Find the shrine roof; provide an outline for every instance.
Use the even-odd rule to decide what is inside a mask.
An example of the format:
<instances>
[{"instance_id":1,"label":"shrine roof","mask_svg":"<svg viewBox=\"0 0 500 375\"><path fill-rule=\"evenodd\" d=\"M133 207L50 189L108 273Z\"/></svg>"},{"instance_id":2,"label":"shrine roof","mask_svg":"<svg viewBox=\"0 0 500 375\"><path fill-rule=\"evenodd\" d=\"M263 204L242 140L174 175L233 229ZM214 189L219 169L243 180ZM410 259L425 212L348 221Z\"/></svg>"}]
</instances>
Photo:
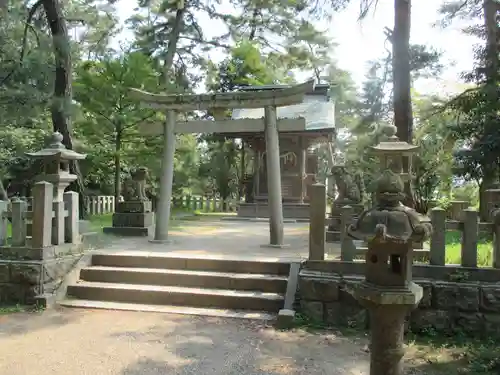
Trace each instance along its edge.
<instances>
[{"instance_id":1,"label":"shrine roof","mask_svg":"<svg viewBox=\"0 0 500 375\"><path fill-rule=\"evenodd\" d=\"M302 103L279 107L277 109L277 113L278 119L291 119L304 118L306 124L305 131L318 130L335 130L335 104L329 94L330 85L320 84L314 86L314 90L306 92ZM264 108L236 108L232 110L232 119L236 120L241 119L256 119L264 117ZM268 85L266 86L251 86L240 89L243 91L274 90L278 88L285 88L289 86L275 85Z\"/></svg>"}]
</instances>

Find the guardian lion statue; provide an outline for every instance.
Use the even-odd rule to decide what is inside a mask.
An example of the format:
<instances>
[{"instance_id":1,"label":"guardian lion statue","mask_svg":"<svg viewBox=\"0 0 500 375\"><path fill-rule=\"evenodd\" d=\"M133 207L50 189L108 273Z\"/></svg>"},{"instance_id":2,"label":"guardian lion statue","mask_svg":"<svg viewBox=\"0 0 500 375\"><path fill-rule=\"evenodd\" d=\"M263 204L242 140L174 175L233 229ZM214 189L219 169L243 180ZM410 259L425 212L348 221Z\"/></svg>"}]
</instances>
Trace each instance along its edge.
<instances>
[{"instance_id":1,"label":"guardian lion statue","mask_svg":"<svg viewBox=\"0 0 500 375\"><path fill-rule=\"evenodd\" d=\"M362 203L364 195L364 186L362 176L359 175L353 176L349 173L344 165L337 165L331 168L332 177L333 177L335 181L335 185L338 193L338 195L335 201L346 201L354 203Z\"/></svg>"},{"instance_id":2,"label":"guardian lion statue","mask_svg":"<svg viewBox=\"0 0 500 375\"><path fill-rule=\"evenodd\" d=\"M130 176L123 181L122 186L122 194L125 201L144 201L148 200L146 193L146 182L149 178L148 168L144 167L139 167L134 170L130 170Z\"/></svg>"}]
</instances>

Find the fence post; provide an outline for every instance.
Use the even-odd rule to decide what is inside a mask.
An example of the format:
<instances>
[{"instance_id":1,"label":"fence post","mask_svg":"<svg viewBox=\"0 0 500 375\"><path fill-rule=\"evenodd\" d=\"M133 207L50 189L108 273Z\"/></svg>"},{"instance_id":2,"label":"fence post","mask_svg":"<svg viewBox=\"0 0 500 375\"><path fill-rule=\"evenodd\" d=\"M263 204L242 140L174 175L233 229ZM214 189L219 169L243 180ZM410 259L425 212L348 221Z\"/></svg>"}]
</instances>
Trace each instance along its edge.
<instances>
[{"instance_id":1,"label":"fence post","mask_svg":"<svg viewBox=\"0 0 500 375\"><path fill-rule=\"evenodd\" d=\"M211 198L207 197L206 198L205 210L203 210L207 213L210 212L210 199Z\"/></svg>"},{"instance_id":2,"label":"fence post","mask_svg":"<svg viewBox=\"0 0 500 375\"><path fill-rule=\"evenodd\" d=\"M43 248L51 245L52 212L53 192L53 185L42 180L34 185L33 191L32 236L32 247L37 248Z\"/></svg>"},{"instance_id":3,"label":"fence post","mask_svg":"<svg viewBox=\"0 0 500 375\"><path fill-rule=\"evenodd\" d=\"M115 211L116 200L114 196L111 196L110 201L110 213L114 213Z\"/></svg>"},{"instance_id":4,"label":"fence post","mask_svg":"<svg viewBox=\"0 0 500 375\"><path fill-rule=\"evenodd\" d=\"M51 241L53 245L59 245L64 243L64 224L65 220L64 211L64 201L54 201L52 207L53 205L54 218L52 222L52 236Z\"/></svg>"},{"instance_id":5,"label":"fence post","mask_svg":"<svg viewBox=\"0 0 500 375\"><path fill-rule=\"evenodd\" d=\"M105 201L105 197L103 196L98 196L98 214L101 215L105 213L104 211L105 207L104 203Z\"/></svg>"},{"instance_id":6,"label":"fence post","mask_svg":"<svg viewBox=\"0 0 500 375\"><path fill-rule=\"evenodd\" d=\"M493 224L493 249L492 260L493 260L492 264L493 268L500 269L500 208L496 208L491 213L491 220Z\"/></svg>"},{"instance_id":7,"label":"fence post","mask_svg":"<svg viewBox=\"0 0 500 375\"><path fill-rule=\"evenodd\" d=\"M27 234L26 229L26 215L27 203L23 201L16 198L11 204L12 220L12 246L26 246L26 238Z\"/></svg>"},{"instance_id":8,"label":"fence post","mask_svg":"<svg viewBox=\"0 0 500 375\"><path fill-rule=\"evenodd\" d=\"M92 196L91 199L91 208L92 206L91 213L92 215L96 215L98 212L97 207L98 209L98 203L97 198L96 196Z\"/></svg>"},{"instance_id":9,"label":"fence post","mask_svg":"<svg viewBox=\"0 0 500 375\"><path fill-rule=\"evenodd\" d=\"M446 218L447 214L445 210L439 207L431 209L431 215L430 215L432 227L432 233L430 241L430 264L435 265L444 266L446 262Z\"/></svg>"},{"instance_id":10,"label":"fence post","mask_svg":"<svg viewBox=\"0 0 500 375\"><path fill-rule=\"evenodd\" d=\"M8 206L9 202L7 201L0 201L0 246L4 246L6 244L7 240L7 233L8 219L7 221Z\"/></svg>"},{"instance_id":11,"label":"fence post","mask_svg":"<svg viewBox=\"0 0 500 375\"><path fill-rule=\"evenodd\" d=\"M327 202L326 197L326 187L322 184L314 184L311 186L310 211L309 248L309 260L325 260L326 213L326 206Z\"/></svg>"},{"instance_id":12,"label":"fence post","mask_svg":"<svg viewBox=\"0 0 500 375\"><path fill-rule=\"evenodd\" d=\"M109 196L104 196L103 201L104 199L104 206L103 213L105 214L109 213Z\"/></svg>"},{"instance_id":13,"label":"fence post","mask_svg":"<svg viewBox=\"0 0 500 375\"><path fill-rule=\"evenodd\" d=\"M79 229L78 225L79 213L79 194L73 191L69 191L64 193L63 198L67 208L68 214L65 218L64 225L64 236L65 242L74 244L79 242Z\"/></svg>"},{"instance_id":14,"label":"fence post","mask_svg":"<svg viewBox=\"0 0 500 375\"><path fill-rule=\"evenodd\" d=\"M463 211L463 230L462 234L461 255L461 265L465 267L477 267L477 253L478 231L478 211L472 208L468 208Z\"/></svg>"},{"instance_id":15,"label":"fence post","mask_svg":"<svg viewBox=\"0 0 500 375\"><path fill-rule=\"evenodd\" d=\"M348 205L341 208L341 213L340 222L341 220L340 229L341 253L341 261L353 261L354 255L356 249L352 238L349 237L347 233L348 226L352 224L354 213L354 208Z\"/></svg>"},{"instance_id":16,"label":"fence post","mask_svg":"<svg viewBox=\"0 0 500 375\"><path fill-rule=\"evenodd\" d=\"M213 200L213 212L217 212L217 199L214 195Z\"/></svg>"}]
</instances>

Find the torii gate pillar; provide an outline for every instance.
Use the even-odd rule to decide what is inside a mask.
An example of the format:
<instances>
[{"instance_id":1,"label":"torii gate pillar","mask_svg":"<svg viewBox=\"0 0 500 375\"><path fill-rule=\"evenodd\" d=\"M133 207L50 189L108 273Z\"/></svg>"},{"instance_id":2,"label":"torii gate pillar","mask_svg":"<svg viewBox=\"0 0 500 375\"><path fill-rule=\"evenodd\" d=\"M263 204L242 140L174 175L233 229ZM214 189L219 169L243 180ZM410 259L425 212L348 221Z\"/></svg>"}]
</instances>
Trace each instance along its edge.
<instances>
[{"instance_id":1,"label":"torii gate pillar","mask_svg":"<svg viewBox=\"0 0 500 375\"><path fill-rule=\"evenodd\" d=\"M154 239L150 242L163 243L169 243L169 226L171 210L172 190L174 170L174 161L176 142L175 130L176 118L176 113L173 109L166 112L166 120L164 124L163 135L163 150L161 162L160 192L158 202L156 206L156 218Z\"/></svg>"},{"instance_id":2,"label":"torii gate pillar","mask_svg":"<svg viewBox=\"0 0 500 375\"><path fill-rule=\"evenodd\" d=\"M284 226L282 202L282 194L281 179L280 162L279 135L277 125L277 112L275 106L265 106L265 133L266 149L267 171L268 190L269 214L270 242L270 247L280 247L284 246Z\"/></svg>"}]
</instances>

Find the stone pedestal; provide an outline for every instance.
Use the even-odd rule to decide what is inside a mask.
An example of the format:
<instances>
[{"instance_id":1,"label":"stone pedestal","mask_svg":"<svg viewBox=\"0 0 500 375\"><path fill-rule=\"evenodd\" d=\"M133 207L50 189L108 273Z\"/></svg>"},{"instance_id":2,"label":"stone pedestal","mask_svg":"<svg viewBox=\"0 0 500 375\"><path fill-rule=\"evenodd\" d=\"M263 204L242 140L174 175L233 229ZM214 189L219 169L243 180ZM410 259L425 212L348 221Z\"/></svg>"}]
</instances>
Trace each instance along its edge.
<instances>
[{"instance_id":1,"label":"stone pedestal","mask_svg":"<svg viewBox=\"0 0 500 375\"><path fill-rule=\"evenodd\" d=\"M405 319L409 312L416 308L423 296L423 291L422 287L410 281L408 288L399 288L383 287L372 284L365 281L356 288L354 295L361 305L369 310L370 318L371 335L370 348L370 375L403 375L403 368L404 346L403 347Z\"/></svg>"},{"instance_id":2,"label":"stone pedestal","mask_svg":"<svg viewBox=\"0 0 500 375\"><path fill-rule=\"evenodd\" d=\"M335 201L332 206L330 217L331 222L327 229L326 236L326 242L340 242L341 238L341 208L345 206L350 206L353 208L354 220L358 217L364 209L364 205L351 201L343 200L341 201Z\"/></svg>"},{"instance_id":3,"label":"stone pedestal","mask_svg":"<svg viewBox=\"0 0 500 375\"><path fill-rule=\"evenodd\" d=\"M112 217L112 227L107 227L103 228L104 233L126 236L149 236L152 232L154 220L154 214L152 211L152 205L151 201L142 201L139 200L135 201L120 202L117 204L116 211Z\"/></svg>"}]
</instances>

